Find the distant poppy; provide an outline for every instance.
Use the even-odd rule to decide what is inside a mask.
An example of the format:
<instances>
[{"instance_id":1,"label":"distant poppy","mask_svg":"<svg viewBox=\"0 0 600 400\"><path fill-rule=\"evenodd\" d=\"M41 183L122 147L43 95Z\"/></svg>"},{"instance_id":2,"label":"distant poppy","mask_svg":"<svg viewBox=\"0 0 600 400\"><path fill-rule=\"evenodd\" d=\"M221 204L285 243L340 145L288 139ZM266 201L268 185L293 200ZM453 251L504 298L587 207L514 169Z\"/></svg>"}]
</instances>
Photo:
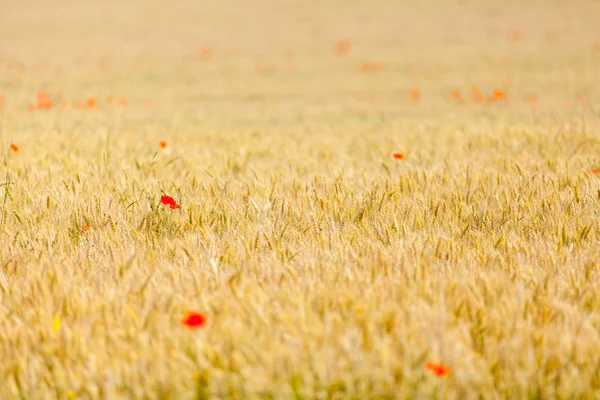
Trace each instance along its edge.
<instances>
[{"instance_id":1,"label":"distant poppy","mask_svg":"<svg viewBox=\"0 0 600 400\"><path fill-rule=\"evenodd\" d=\"M185 311L184 317L181 321L183 324L193 329L201 327L206 324L206 317L202 314L198 312L190 311Z\"/></svg>"},{"instance_id":2,"label":"distant poppy","mask_svg":"<svg viewBox=\"0 0 600 400\"><path fill-rule=\"evenodd\" d=\"M580 102L583 106L587 106L588 105L588 101L586 97L582 94L581 93L577 93L575 98L576 98L575 102Z\"/></svg>"},{"instance_id":3,"label":"distant poppy","mask_svg":"<svg viewBox=\"0 0 600 400\"><path fill-rule=\"evenodd\" d=\"M201 60L207 60L211 57L212 53L212 50L209 48L205 48L201 50L198 55Z\"/></svg>"},{"instance_id":4,"label":"distant poppy","mask_svg":"<svg viewBox=\"0 0 600 400\"><path fill-rule=\"evenodd\" d=\"M256 60L255 63L255 70L262 72L266 71L267 70L267 66L266 65L263 61L259 60Z\"/></svg>"},{"instance_id":5,"label":"distant poppy","mask_svg":"<svg viewBox=\"0 0 600 400\"><path fill-rule=\"evenodd\" d=\"M97 103L95 98L93 97L89 97L86 102L87 107L89 108L93 108L95 107Z\"/></svg>"},{"instance_id":6,"label":"distant poppy","mask_svg":"<svg viewBox=\"0 0 600 400\"><path fill-rule=\"evenodd\" d=\"M81 227L82 231L86 232L86 231L90 230L90 226L89 225L85 225Z\"/></svg>"},{"instance_id":7,"label":"distant poppy","mask_svg":"<svg viewBox=\"0 0 600 400\"><path fill-rule=\"evenodd\" d=\"M343 54L347 53L351 46L351 45L348 39L343 39L335 43L334 47L334 51L339 54Z\"/></svg>"},{"instance_id":8,"label":"distant poppy","mask_svg":"<svg viewBox=\"0 0 600 400\"><path fill-rule=\"evenodd\" d=\"M509 39L516 40L521 40L523 36L522 32L518 29L511 29L507 31L507 36Z\"/></svg>"},{"instance_id":9,"label":"distant poppy","mask_svg":"<svg viewBox=\"0 0 600 400\"><path fill-rule=\"evenodd\" d=\"M591 168L590 171L592 174L597 174L599 173L599 169L597 168Z\"/></svg>"},{"instance_id":10,"label":"distant poppy","mask_svg":"<svg viewBox=\"0 0 600 400\"><path fill-rule=\"evenodd\" d=\"M506 94L503 90L499 89L495 89L492 94L492 99L495 100L505 100L506 98Z\"/></svg>"},{"instance_id":11,"label":"distant poppy","mask_svg":"<svg viewBox=\"0 0 600 400\"><path fill-rule=\"evenodd\" d=\"M14 153L15 151L15 153L19 151L19 147L15 144L10 144L10 148Z\"/></svg>"},{"instance_id":12,"label":"distant poppy","mask_svg":"<svg viewBox=\"0 0 600 400\"><path fill-rule=\"evenodd\" d=\"M531 94L527 96L525 100L529 103L537 103L538 101L538 96L534 94Z\"/></svg>"},{"instance_id":13,"label":"distant poppy","mask_svg":"<svg viewBox=\"0 0 600 400\"><path fill-rule=\"evenodd\" d=\"M393 153L392 155L394 159L398 159L400 160L405 158L405 155L403 153L395 152L397 153Z\"/></svg>"},{"instance_id":14,"label":"distant poppy","mask_svg":"<svg viewBox=\"0 0 600 400\"><path fill-rule=\"evenodd\" d=\"M167 141L163 140L162 139L159 143L159 147L162 149L165 149L168 145Z\"/></svg>"},{"instance_id":15,"label":"distant poppy","mask_svg":"<svg viewBox=\"0 0 600 400\"><path fill-rule=\"evenodd\" d=\"M365 72L375 71L383 69L383 63L379 62L370 61L366 61L361 64L361 70Z\"/></svg>"},{"instance_id":16,"label":"distant poppy","mask_svg":"<svg viewBox=\"0 0 600 400\"><path fill-rule=\"evenodd\" d=\"M43 91L39 91L36 93L37 103L37 107L41 109L48 109L52 107L53 103L49 94Z\"/></svg>"},{"instance_id":17,"label":"distant poppy","mask_svg":"<svg viewBox=\"0 0 600 400\"><path fill-rule=\"evenodd\" d=\"M411 89L409 93L411 98L416 101L418 101L420 97L420 92L418 89L414 88L412 89Z\"/></svg>"},{"instance_id":18,"label":"distant poppy","mask_svg":"<svg viewBox=\"0 0 600 400\"><path fill-rule=\"evenodd\" d=\"M429 370L435 375L438 377L443 377L447 376L450 372L450 367L432 362L427 362L426 367Z\"/></svg>"},{"instance_id":19,"label":"distant poppy","mask_svg":"<svg viewBox=\"0 0 600 400\"><path fill-rule=\"evenodd\" d=\"M464 100L461 94L458 90L455 89L451 91L451 94L452 98L458 102L462 103Z\"/></svg>"},{"instance_id":20,"label":"distant poppy","mask_svg":"<svg viewBox=\"0 0 600 400\"><path fill-rule=\"evenodd\" d=\"M472 86L471 89L476 101L480 102L483 101L483 97L478 87L476 86Z\"/></svg>"},{"instance_id":21,"label":"distant poppy","mask_svg":"<svg viewBox=\"0 0 600 400\"><path fill-rule=\"evenodd\" d=\"M173 209L177 209L181 208L181 205L180 205L176 203L174 204L170 204L170 208Z\"/></svg>"}]
</instances>

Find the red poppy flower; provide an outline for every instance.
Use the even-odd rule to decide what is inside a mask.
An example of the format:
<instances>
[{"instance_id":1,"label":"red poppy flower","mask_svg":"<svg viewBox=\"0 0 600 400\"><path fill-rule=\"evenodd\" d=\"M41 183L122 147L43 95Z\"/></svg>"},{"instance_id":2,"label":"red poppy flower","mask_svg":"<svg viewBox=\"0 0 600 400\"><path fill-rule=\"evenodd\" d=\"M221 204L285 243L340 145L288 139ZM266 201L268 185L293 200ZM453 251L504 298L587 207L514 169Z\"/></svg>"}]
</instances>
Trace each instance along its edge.
<instances>
[{"instance_id":1,"label":"red poppy flower","mask_svg":"<svg viewBox=\"0 0 600 400\"><path fill-rule=\"evenodd\" d=\"M361 70L365 72L375 71L383 69L384 65L380 62L370 61L366 61L361 64Z\"/></svg>"},{"instance_id":2,"label":"red poppy flower","mask_svg":"<svg viewBox=\"0 0 600 400\"><path fill-rule=\"evenodd\" d=\"M17 152L19 151L19 147L18 146L14 144L10 144L10 148L13 152Z\"/></svg>"},{"instance_id":3,"label":"red poppy flower","mask_svg":"<svg viewBox=\"0 0 600 400\"><path fill-rule=\"evenodd\" d=\"M173 209L177 209L181 208L181 205L180 205L176 203L174 204L170 204L170 208Z\"/></svg>"},{"instance_id":4,"label":"red poppy flower","mask_svg":"<svg viewBox=\"0 0 600 400\"><path fill-rule=\"evenodd\" d=\"M426 367L429 370L435 375L438 377L443 377L447 376L450 372L450 367L432 362L427 362Z\"/></svg>"},{"instance_id":5,"label":"red poppy flower","mask_svg":"<svg viewBox=\"0 0 600 400\"><path fill-rule=\"evenodd\" d=\"M94 97L90 97L86 100L86 104L88 108L94 108L97 104L97 102L95 98Z\"/></svg>"},{"instance_id":6,"label":"red poppy flower","mask_svg":"<svg viewBox=\"0 0 600 400\"><path fill-rule=\"evenodd\" d=\"M506 92L500 89L495 89L492 94L492 99L495 100L505 100L507 97Z\"/></svg>"},{"instance_id":7,"label":"red poppy flower","mask_svg":"<svg viewBox=\"0 0 600 400\"><path fill-rule=\"evenodd\" d=\"M345 54L350 49L351 45L349 40L348 39L344 39L339 41L334 45L334 51L339 54Z\"/></svg>"},{"instance_id":8,"label":"red poppy flower","mask_svg":"<svg viewBox=\"0 0 600 400\"><path fill-rule=\"evenodd\" d=\"M211 57L212 53L212 50L209 48L203 48L198 54L200 59L203 60L207 60Z\"/></svg>"},{"instance_id":9,"label":"red poppy flower","mask_svg":"<svg viewBox=\"0 0 600 400\"><path fill-rule=\"evenodd\" d=\"M404 159L405 157L403 153L393 153L393 158L397 159L401 160L399 159Z\"/></svg>"},{"instance_id":10,"label":"red poppy flower","mask_svg":"<svg viewBox=\"0 0 600 400\"><path fill-rule=\"evenodd\" d=\"M460 103L462 103L464 100L463 96L461 94L458 90L455 89L451 91L451 95L454 100Z\"/></svg>"},{"instance_id":11,"label":"red poppy flower","mask_svg":"<svg viewBox=\"0 0 600 400\"><path fill-rule=\"evenodd\" d=\"M481 93L481 92L477 86L472 86L472 88L471 89L476 101L480 102L483 101L483 96Z\"/></svg>"},{"instance_id":12,"label":"red poppy flower","mask_svg":"<svg viewBox=\"0 0 600 400\"><path fill-rule=\"evenodd\" d=\"M410 90L409 93L411 97L414 101L418 101L420 97L420 92L418 89L414 88Z\"/></svg>"},{"instance_id":13,"label":"red poppy flower","mask_svg":"<svg viewBox=\"0 0 600 400\"><path fill-rule=\"evenodd\" d=\"M176 204L175 199L170 196L166 195L162 195L161 198L161 202L165 205L170 205L172 206Z\"/></svg>"},{"instance_id":14,"label":"red poppy flower","mask_svg":"<svg viewBox=\"0 0 600 400\"><path fill-rule=\"evenodd\" d=\"M162 139L159 143L159 147L162 149L165 149L168 145L167 141L163 140Z\"/></svg>"},{"instance_id":15,"label":"red poppy flower","mask_svg":"<svg viewBox=\"0 0 600 400\"><path fill-rule=\"evenodd\" d=\"M591 167L590 172L594 174L598 174L599 173L599 169L597 168L592 168Z\"/></svg>"},{"instance_id":16,"label":"red poppy flower","mask_svg":"<svg viewBox=\"0 0 600 400\"><path fill-rule=\"evenodd\" d=\"M43 109L48 109L52 107L53 103L49 94L43 91L38 91L36 95L37 99L37 104L38 108Z\"/></svg>"},{"instance_id":17,"label":"red poppy flower","mask_svg":"<svg viewBox=\"0 0 600 400\"><path fill-rule=\"evenodd\" d=\"M204 326L206 323L206 317L202 314L198 312L190 311L185 311L184 317L181 321L182 323L192 329L198 328Z\"/></svg>"},{"instance_id":18,"label":"red poppy flower","mask_svg":"<svg viewBox=\"0 0 600 400\"><path fill-rule=\"evenodd\" d=\"M537 103L538 101L538 96L534 94L531 94L527 96L525 100L529 103Z\"/></svg>"}]
</instances>

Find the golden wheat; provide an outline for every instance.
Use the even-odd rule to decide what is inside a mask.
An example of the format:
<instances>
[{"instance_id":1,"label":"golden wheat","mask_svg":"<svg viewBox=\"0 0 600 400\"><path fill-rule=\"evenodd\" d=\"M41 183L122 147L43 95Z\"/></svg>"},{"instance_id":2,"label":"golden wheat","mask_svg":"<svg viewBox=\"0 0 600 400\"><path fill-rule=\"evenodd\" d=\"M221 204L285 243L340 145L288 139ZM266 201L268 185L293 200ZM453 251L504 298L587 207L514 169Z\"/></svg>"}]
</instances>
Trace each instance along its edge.
<instances>
[{"instance_id":1,"label":"golden wheat","mask_svg":"<svg viewBox=\"0 0 600 400\"><path fill-rule=\"evenodd\" d=\"M127 2L39 2L30 8L5 0L0 21L0 307L0 397L4 399L231 398L315 399L420 398L460 399L481 398L600 398L600 227L598 70L600 59L597 30L600 7L594 2L452 2L275 2ZM194 330L181 321L190 309L206 316Z\"/></svg>"}]
</instances>

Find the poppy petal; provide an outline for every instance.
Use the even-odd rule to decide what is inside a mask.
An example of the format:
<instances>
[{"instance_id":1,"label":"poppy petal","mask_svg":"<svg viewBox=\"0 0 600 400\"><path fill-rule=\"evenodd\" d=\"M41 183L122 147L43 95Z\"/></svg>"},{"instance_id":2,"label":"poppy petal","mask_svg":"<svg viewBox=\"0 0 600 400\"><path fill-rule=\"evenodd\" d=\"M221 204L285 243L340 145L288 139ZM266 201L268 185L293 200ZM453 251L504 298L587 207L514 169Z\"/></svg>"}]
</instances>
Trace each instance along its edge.
<instances>
[{"instance_id":1,"label":"poppy petal","mask_svg":"<svg viewBox=\"0 0 600 400\"><path fill-rule=\"evenodd\" d=\"M183 324L193 329L204 326L206 323L206 317L202 314L198 312L192 311L186 311L184 317L181 321Z\"/></svg>"},{"instance_id":2,"label":"poppy petal","mask_svg":"<svg viewBox=\"0 0 600 400\"><path fill-rule=\"evenodd\" d=\"M165 205L173 205L175 204L175 200L170 196L166 195L162 195L161 198L161 202Z\"/></svg>"}]
</instances>

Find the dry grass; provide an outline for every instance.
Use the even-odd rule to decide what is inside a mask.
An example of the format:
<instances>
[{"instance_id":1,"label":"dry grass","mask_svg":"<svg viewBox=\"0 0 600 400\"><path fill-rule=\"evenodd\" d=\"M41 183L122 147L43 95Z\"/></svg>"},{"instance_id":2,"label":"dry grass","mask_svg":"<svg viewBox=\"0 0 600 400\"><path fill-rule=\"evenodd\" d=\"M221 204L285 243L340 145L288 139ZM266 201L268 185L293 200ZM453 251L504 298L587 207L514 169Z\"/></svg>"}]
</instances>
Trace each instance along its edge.
<instances>
[{"instance_id":1,"label":"dry grass","mask_svg":"<svg viewBox=\"0 0 600 400\"><path fill-rule=\"evenodd\" d=\"M299 398L457 398L600 398L600 352L599 185L596 167L600 169L598 4L593 2L395 2L230 2L71 2L58 0L26 3L0 0L0 154L0 398L75 398ZM180 322L188 309L204 312L207 326L191 331ZM449 375L438 378L425 367L431 361L451 367ZM159 202L163 190L182 206L173 210Z\"/></svg>"}]
</instances>

